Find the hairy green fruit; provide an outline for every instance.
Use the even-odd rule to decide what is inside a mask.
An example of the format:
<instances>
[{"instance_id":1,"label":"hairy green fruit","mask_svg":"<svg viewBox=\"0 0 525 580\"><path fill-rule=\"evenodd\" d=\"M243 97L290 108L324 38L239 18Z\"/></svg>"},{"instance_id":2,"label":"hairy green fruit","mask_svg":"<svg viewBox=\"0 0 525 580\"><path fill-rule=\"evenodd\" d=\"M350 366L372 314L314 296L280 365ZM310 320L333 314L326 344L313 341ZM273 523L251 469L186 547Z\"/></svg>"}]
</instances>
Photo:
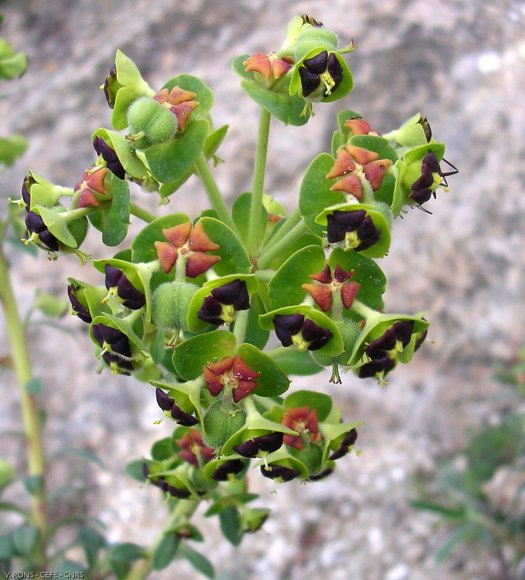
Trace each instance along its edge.
<instances>
[{"instance_id":1,"label":"hairy green fruit","mask_svg":"<svg viewBox=\"0 0 525 580\"><path fill-rule=\"evenodd\" d=\"M177 130L178 125L176 116L169 110L151 97L141 97L132 104L128 111L128 123L131 133L130 137L134 142L136 148L142 149L154 144L163 142L173 137Z\"/></svg>"},{"instance_id":2,"label":"hairy green fruit","mask_svg":"<svg viewBox=\"0 0 525 580\"><path fill-rule=\"evenodd\" d=\"M162 328L187 330L187 314L190 302L194 294L198 289L196 285L186 282L167 282L159 286L153 293L152 318L154 324Z\"/></svg>"},{"instance_id":3,"label":"hairy green fruit","mask_svg":"<svg viewBox=\"0 0 525 580\"><path fill-rule=\"evenodd\" d=\"M224 407L222 401L216 401L208 410L204 418L205 440L210 447L217 448L222 446L227 440L244 426L246 418L245 412L240 408L234 408L228 409Z\"/></svg>"}]
</instances>

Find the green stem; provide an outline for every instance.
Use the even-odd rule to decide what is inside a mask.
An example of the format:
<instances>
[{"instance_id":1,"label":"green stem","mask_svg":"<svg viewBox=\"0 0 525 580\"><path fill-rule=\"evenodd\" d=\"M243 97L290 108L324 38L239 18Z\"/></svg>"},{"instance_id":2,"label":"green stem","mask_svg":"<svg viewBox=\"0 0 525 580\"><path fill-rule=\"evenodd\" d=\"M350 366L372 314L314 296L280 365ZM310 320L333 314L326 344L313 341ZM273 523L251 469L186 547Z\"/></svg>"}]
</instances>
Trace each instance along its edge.
<instances>
[{"instance_id":1,"label":"green stem","mask_svg":"<svg viewBox=\"0 0 525 580\"><path fill-rule=\"evenodd\" d=\"M265 269L269 267L273 260L293 242L297 240L301 235L307 231L307 228L303 221L300 221L278 242L266 251L264 253L258 261L258 268Z\"/></svg>"},{"instance_id":2,"label":"green stem","mask_svg":"<svg viewBox=\"0 0 525 580\"><path fill-rule=\"evenodd\" d=\"M162 541L165 535L179 523L189 520L198 507L199 502L194 500L179 500L172 512L166 524L163 529L157 537L149 550L148 548L146 558L139 560L125 578L125 580L142 580L146 579L152 570L153 558L156 550Z\"/></svg>"},{"instance_id":3,"label":"green stem","mask_svg":"<svg viewBox=\"0 0 525 580\"><path fill-rule=\"evenodd\" d=\"M300 222L301 218L301 214L299 209L297 209L287 218L286 218L285 222L279 229L268 241L264 248L266 250L270 249L286 235Z\"/></svg>"},{"instance_id":4,"label":"green stem","mask_svg":"<svg viewBox=\"0 0 525 580\"><path fill-rule=\"evenodd\" d=\"M212 173L203 154L202 153L195 163L197 174L201 180L207 193L211 205L218 215L219 219L235 231L235 226L230 215L228 208L219 190Z\"/></svg>"},{"instance_id":5,"label":"green stem","mask_svg":"<svg viewBox=\"0 0 525 580\"><path fill-rule=\"evenodd\" d=\"M29 476L39 480L40 484L37 490L31 497L31 511L34 524L39 530L41 539L39 551L36 555L36 561L41 570L46 569L47 515L47 501L45 483L45 459L42 441L39 409L36 398L28 392L26 386L32 378L32 372L29 357L29 352L23 324L21 320L10 280L7 261L0 246L0 300L3 306L6 325L10 343L12 360L16 371L26 446Z\"/></svg>"},{"instance_id":6,"label":"green stem","mask_svg":"<svg viewBox=\"0 0 525 580\"><path fill-rule=\"evenodd\" d=\"M263 209L263 202L264 184L270 125L271 115L267 110L261 109L257 146L253 180L252 196L249 220L248 239L247 244L249 253L252 257L257 255L265 232L261 230L260 215Z\"/></svg>"},{"instance_id":7,"label":"green stem","mask_svg":"<svg viewBox=\"0 0 525 580\"><path fill-rule=\"evenodd\" d=\"M245 338L248 322L250 309L246 309L248 310L243 310L237 313L235 320L234 328L233 332L237 340L238 345L242 344L245 340Z\"/></svg>"},{"instance_id":8,"label":"green stem","mask_svg":"<svg viewBox=\"0 0 525 580\"><path fill-rule=\"evenodd\" d=\"M78 208L67 211L64 215L65 221L68 223L94 212L101 210L99 207L88 206L86 207Z\"/></svg>"},{"instance_id":9,"label":"green stem","mask_svg":"<svg viewBox=\"0 0 525 580\"><path fill-rule=\"evenodd\" d=\"M381 314L377 311L372 309L361 302L355 299L352 304L352 309L356 312L366 320Z\"/></svg>"},{"instance_id":10,"label":"green stem","mask_svg":"<svg viewBox=\"0 0 525 580\"><path fill-rule=\"evenodd\" d=\"M131 214L148 223L150 223L156 219L156 216L152 214L136 204L131 202L130 207L130 212Z\"/></svg>"}]
</instances>

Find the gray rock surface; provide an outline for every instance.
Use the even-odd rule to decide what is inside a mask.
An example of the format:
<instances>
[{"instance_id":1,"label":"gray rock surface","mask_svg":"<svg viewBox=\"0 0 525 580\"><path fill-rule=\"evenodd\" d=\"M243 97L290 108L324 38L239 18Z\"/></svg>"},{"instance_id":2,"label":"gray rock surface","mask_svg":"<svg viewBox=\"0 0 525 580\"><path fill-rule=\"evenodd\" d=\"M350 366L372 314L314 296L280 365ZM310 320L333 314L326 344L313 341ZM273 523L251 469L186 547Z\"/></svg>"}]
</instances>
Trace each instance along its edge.
<instances>
[{"instance_id":1,"label":"gray rock surface","mask_svg":"<svg viewBox=\"0 0 525 580\"><path fill-rule=\"evenodd\" d=\"M6 98L0 102L1 133L17 131L30 137L30 150L11 172L0 175L0 190L18 197L19 185L28 167L63 185L73 185L94 157L88 136L98 127L109 124L109 113L99 89L118 47L132 57L153 87L183 71L201 76L215 91L214 120L230 124L229 136L219 154L226 162L217 170L218 182L231 198L250 187L257 117L255 105L244 96L228 63L239 54L279 47L286 22L295 14L310 13L360 47L349 59L357 87L344 101L318 108L307 129L287 128L275 122L271 138L267 190L291 208L305 167L317 153L328 148L337 110L352 107L385 132L419 110L430 119L435 137L447 143L447 156L460 170L449 191L428 204L433 215L411 210L395 227L392 249L382 264L390 280L385 306L391 311L426 311L432 323L431 338L410 366L397 369L386 389L346 376L342 386L328 386L326 377L297 381L296 386L328 387L349 418L365 421L359 437L360 457L345 458L331 478L308 486L292 483L278 488L253 476L253 485L274 512L262 531L235 549L222 541L215 525L207 524L205 551L225 579L431 580L500 578L497 563L465 549L437 568L434 554L447 537L431 516L411 510L406 501L415 495L413 476L433 474L438 459L462 446L468 429L497 419L510 403L491 373L495 361L508 359L522 342L525 319L525 109L521 100L525 81L525 2L521 0L467 0L315 1L107 0L20 0L0 4L6 19L1 33L29 55L30 67L23 79L1 87ZM107 525L111 539L148 543L162 524L165 512L156 490L138 485L123 474L123 465L148 451L152 440L170 434L170 424L153 425L159 415L150 389L127 378L95 373L96 362L81 324L67 319L68 334L40 325L31 327L30 338L35 374L45 381L44 404L49 414L45 442L50 453L65 443L97 451L107 469L54 462L49 474L53 486L65 481L77 492L61 500L54 509L94 515ZM36 287L64 296L65 278L71 275L96 282L97 275L68 257L51 264L13 253L13 276L22 309L27 310ZM2 373L1 431L17 428L18 408L13 376ZM184 211L194 214L205 206L205 196L193 179L161 212ZM23 466L20 442L15 436L1 435L2 447ZM189 568L175 565L155 578L194 578ZM156 210L157 199L141 193L144 204ZM100 255L95 236L87 244L95 256ZM0 353L8 349L2 332Z\"/></svg>"}]
</instances>

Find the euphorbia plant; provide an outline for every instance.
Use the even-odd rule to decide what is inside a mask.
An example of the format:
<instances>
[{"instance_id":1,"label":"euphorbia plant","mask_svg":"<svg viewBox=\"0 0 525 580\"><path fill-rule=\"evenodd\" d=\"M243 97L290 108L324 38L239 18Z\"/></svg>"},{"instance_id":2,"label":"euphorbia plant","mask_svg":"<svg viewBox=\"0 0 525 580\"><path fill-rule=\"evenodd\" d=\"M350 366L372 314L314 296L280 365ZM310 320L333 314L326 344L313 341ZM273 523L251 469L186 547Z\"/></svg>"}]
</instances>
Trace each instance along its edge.
<instances>
[{"instance_id":1,"label":"euphorbia plant","mask_svg":"<svg viewBox=\"0 0 525 580\"><path fill-rule=\"evenodd\" d=\"M254 468L263 476L280 483L295 479L313 482L329 475L343 456L354 450L358 424L353 418L343 418L322 379L311 380L315 390L290 390L293 375L315 375L328 366L332 382L341 382L340 368L361 378L374 377L382 384L398 363L408 363L425 338L429 324L423 314L385 313L382 298L387 281L377 262L389 252L392 221L410 207L422 208L447 183L443 165L444 144L434 141L428 121L418 113L398 129L382 135L356 111L340 111L330 150L319 154L306 169L300 189L297 209L289 213L264 189L271 117L287 125L306 125L316 106L346 97L353 88L352 75L345 58L355 47L351 42L341 48L337 35L307 15L291 19L282 48L238 57L233 64L244 90L261 108L252 190L237 197L230 209L215 182L212 169L228 126L214 127L211 114L214 94L200 78L182 73L158 88L149 87L134 63L120 51L102 88L112 112L112 128L98 128L91 137L97 156L92 166L80 172L79 182L71 189L56 186L32 171L23 182L21 203L27 209L27 242L35 243L54 257L72 252L88 260L81 248L89 226L101 232L103 246L124 248L91 261L100 274L99 287L70 277L67 290L73 312L86 324L102 371L132 375L149 386L164 416L173 422L173 435L154 444L150 458L140 459L129 468L137 478L157 486L168 499L169 520L153 550L134 552L118 576L142 577L165 566L176 556L185 557L209 573L209 565L186 544L201 535L189 519L201 502L208 504L207 516L218 515L226 537L236 545L245 533L259 530L269 510L249 506L256 496L247 487ZM157 218L133 201L131 183L158 194L164 204L195 173L212 206L196 217L179 211ZM146 223L131 240L127 232L131 214Z\"/></svg>"}]
</instances>

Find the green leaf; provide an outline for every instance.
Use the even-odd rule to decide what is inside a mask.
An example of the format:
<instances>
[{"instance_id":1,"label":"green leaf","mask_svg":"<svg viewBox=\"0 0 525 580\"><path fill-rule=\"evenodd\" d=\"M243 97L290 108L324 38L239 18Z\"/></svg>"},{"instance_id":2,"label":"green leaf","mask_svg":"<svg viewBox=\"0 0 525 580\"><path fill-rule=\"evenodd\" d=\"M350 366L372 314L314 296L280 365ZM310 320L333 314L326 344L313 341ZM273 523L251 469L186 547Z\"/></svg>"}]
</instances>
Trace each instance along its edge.
<instances>
[{"instance_id":1,"label":"green leaf","mask_svg":"<svg viewBox=\"0 0 525 580\"><path fill-rule=\"evenodd\" d=\"M87 570L80 564L74 561L67 559L65 559L59 566L57 573L58 573L58 578L64 579L79 578L85 578Z\"/></svg>"},{"instance_id":2,"label":"green leaf","mask_svg":"<svg viewBox=\"0 0 525 580\"><path fill-rule=\"evenodd\" d=\"M34 475L32 476L27 476L23 479L23 483L26 490L30 495L34 495L40 492L43 488L43 477L40 475Z\"/></svg>"},{"instance_id":3,"label":"green leaf","mask_svg":"<svg viewBox=\"0 0 525 580\"><path fill-rule=\"evenodd\" d=\"M245 361L249 368L261 374L257 379L257 388L255 392L258 396L270 397L277 396L285 392L288 388L290 383L289 379L268 355L263 352L253 345L245 343L240 346L237 354Z\"/></svg>"},{"instance_id":4,"label":"green leaf","mask_svg":"<svg viewBox=\"0 0 525 580\"><path fill-rule=\"evenodd\" d=\"M299 207L304 220L309 229L317 235L322 236L324 232L324 228L314 220L326 207L345 202L345 197L343 193L339 191L330 191L332 181L325 178L334 164L334 159L327 153L321 153L311 162L304 175L301 185L299 197Z\"/></svg>"},{"instance_id":5,"label":"green leaf","mask_svg":"<svg viewBox=\"0 0 525 580\"><path fill-rule=\"evenodd\" d=\"M299 351L294 349L283 347L277 347L267 353L271 358L284 373L288 375L305 376L313 375L319 373L323 368L314 361L308 351Z\"/></svg>"},{"instance_id":6,"label":"green leaf","mask_svg":"<svg viewBox=\"0 0 525 580\"><path fill-rule=\"evenodd\" d=\"M217 330L212 332L192 337L188 339L178 346L173 355L173 363L178 374L183 378L187 380L197 379L202 373L202 368L209 363L214 362L233 355L235 350L236 342L235 336L230 332L223 330Z\"/></svg>"},{"instance_id":7,"label":"green leaf","mask_svg":"<svg viewBox=\"0 0 525 580\"><path fill-rule=\"evenodd\" d=\"M83 449L74 447L61 447L51 458L56 458L71 455L75 456L79 458L96 464L101 467L105 467L103 463L97 455L93 452L87 449Z\"/></svg>"},{"instance_id":8,"label":"green leaf","mask_svg":"<svg viewBox=\"0 0 525 580\"><path fill-rule=\"evenodd\" d=\"M152 568L157 571L162 570L170 564L177 554L178 548L180 544L180 540L173 532L165 534L155 550L152 562Z\"/></svg>"},{"instance_id":9,"label":"green leaf","mask_svg":"<svg viewBox=\"0 0 525 580\"><path fill-rule=\"evenodd\" d=\"M32 526L27 525L18 528L13 531L12 538L17 553L21 556L29 558L34 554L34 549L39 538L39 532L37 528Z\"/></svg>"},{"instance_id":10,"label":"green leaf","mask_svg":"<svg viewBox=\"0 0 525 580\"><path fill-rule=\"evenodd\" d=\"M9 560L16 556L16 549L12 538L12 534L8 534L10 535L0 536L0 567L3 561Z\"/></svg>"},{"instance_id":11,"label":"green leaf","mask_svg":"<svg viewBox=\"0 0 525 580\"><path fill-rule=\"evenodd\" d=\"M237 546L241 543L243 536L243 528L240 513L237 507L233 506L228 506L219 513L220 527L222 532L225 537L232 545Z\"/></svg>"},{"instance_id":12,"label":"green leaf","mask_svg":"<svg viewBox=\"0 0 525 580\"><path fill-rule=\"evenodd\" d=\"M248 320L245 335L245 342L249 343L262 350L266 345L269 339L270 333L268 330L261 328L258 317L266 312L259 294L255 294L250 297L250 309L248 315Z\"/></svg>"},{"instance_id":13,"label":"green leaf","mask_svg":"<svg viewBox=\"0 0 525 580\"><path fill-rule=\"evenodd\" d=\"M21 515L26 519L30 517L28 513L28 512L18 505L11 502L0 502L0 511L5 511L17 513Z\"/></svg>"},{"instance_id":14,"label":"green leaf","mask_svg":"<svg viewBox=\"0 0 525 580\"><path fill-rule=\"evenodd\" d=\"M131 562L138 559L146 557L146 552L144 548L134 543L121 543L123 544L118 544L111 548L109 552L109 556L111 560L122 562Z\"/></svg>"},{"instance_id":15,"label":"green leaf","mask_svg":"<svg viewBox=\"0 0 525 580\"><path fill-rule=\"evenodd\" d=\"M252 193L250 192L243 192L234 202L232 208L232 217L238 232L245 244L248 238L250 223L250 216ZM258 231L265 232L268 222L268 215L266 209L263 207L258 216Z\"/></svg>"},{"instance_id":16,"label":"green leaf","mask_svg":"<svg viewBox=\"0 0 525 580\"><path fill-rule=\"evenodd\" d=\"M16 160L25 153L28 144L26 139L20 135L12 135L7 138L0 138L0 163L1 163L7 166L12 166Z\"/></svg>"},{"instance_id":17,"label":"green leaf","mask_svg":"<svg viewBox=\"0 0 525 580\"><path fill-rule=\"evenodd\" d=\"M202 554L196 551L187 544L183 543L179 545L178 554L189 562L195 569L211 579L215 578L215 571L211 562Z\"/></svg>"},{"instance_id":18,"label":"green leaf","mask_svg":"<svg viewBox=\"0 0 525 580\"><path fill-rule=\"evenodd\" d=\"M243 80L240 85L250 97L263 108L286 125L302 126L307 123L309 119L308 115L302 115L305 104L304 100L296 96L289 95L288 91L280 93L269 90L260 85L255 81L247 80Z\"/></svg>"},{"instance_id":19,"label":"green leaf","mask_svg":"<svg viewBox=\"0 0 525 580\"><path fill-rule=\"evenodd\" d=\"M63 211L57 211L41 206L37 205L32 207L32 210L41 216L49 231L61 242L65 245L72 248L77 248L78 244L77 241L69 229L66 217L66 213Z\"/></svg>"},{"instance_id":20,"label":"green leaf","mask_svg":"<svg viewBox=\"0 0 525 580\"><path fill-rule=\"evenodd\" d=\"M317 409L318 420L321 422L325 420L331 412L333 403L331 397L323 393L306 390L301 390L293 393L286 397L284 404L284 408L299 408L307 405L312 409Z\"/></svg>"},{"instance_id":21,"label":"green leaf","mask_svg":"<svg viewBox=\"0 0 525 580\"><path fill-rule=\"evenodd\" d=\"M411 500L408 504L412 507L419 510L429 511L440 515L449 520L464 520L466 515L465 509L464 507L454 508L447 507L432 501L420 500Z\"/></svg>"},{"instance_id":22,"label":"green leaf","mask_svg":"<svg viewBox=\"0 0 525 580\"><path fill-rule=\"evenodd\" d=\"M183 134L165 142L153 145L144 150L144 154L152 174L159 182L166 183L171 183L176 181L183 176L190 170L201 153L205 143L208 133L208 122L203 119L198 119L188 124L186 129Z\"/></svg>"},{"instance_id":23,"label":"green leaf","mask_svg":"<svg viewBox=\"0 0 525 580\"><path fill-rule=\"evenodd\" d=\"M127 182L119 179L110 172L105 179L105 183L108 190L112 195L112 201L109 209L101 213L103 222L102 231L102 239L104 244L112 247L116 246L122 242L127 234L130 216L130 196Z\"/></svg>"},{"instance_id":24,"label":"green leaf","mask_svg":"<svg viewBox=\"0 0 525 580\"><path fill-rule=\"evenodd\" d=\"M230 126L224 125L218 129L212 132L207 136L203 151L204 156L208 159L215 155L217 151L222 143Z\"/></svg>"},{"instance_id":25,"label":"green leaf","mask_svg":"<svg viewBox=\"0 0 525 580\"><path fill-rule=\"evenodd\" d=\"M33 377L25 386L26 391L30 394L36 396L40 395L42 392L42 379L35 377Z\"/></svg>"},{"instance_id":26,"label":"green leaf","mask_svg":"<svg viewBox=\"0 0 525 580\"><path fill-rule=\"evenodd\" d=\"M110 565L113 571L119 580L124 579L130 571L132 562L136 560L147 556L146 552L142 547L132 543L122 543L111 548L108 553Z\"/></svg>"},{"instance_id":27,"label":"green leaf","mask_svg":"<svg viewBox=\"0 0 525 580\"><path fill-rule=\"evenodd\" d=\"M125 469L128 475L134 479L143 483L146 479L143 470L144 461L141 459L137 459L127 464Z\"/></svg>"},{"instance_id":28,"label":"green leaf","mask_svg":"<svg viewBox=\"0 0 525 580\"><path fill-rule=\"evenodd\" d=\"M0 457L0 492L11 483L14 479L16 475L15 469L10 462Z\"/></svg>"},{"instance_id":29,"label":"green leaf","mask_svg":"<svg viewBox=\"0 0 525 580\"><path fill-rule=\"evenodd\" d=\"M34 307L41 311L45 315L50 317L57 318L63 316L68 311L69 303L66 299L58 298L52 294L41 290L42 289L36 288L36 297L34 303Z\"/></svg>"},{"instance_id":30,"label":"green leaf","mask_svg":"<svg viewBox=\"0 0 525 580\"><path fill-rule=\"evenodd\" d=\"M106 540L95 528L88 526L79 526L77 534L78 540L83 547L89 568L93 568L98 558L98 552L106 546Z\"/></svg>"},{"instance_id":31,"label":"green leaf","mask_svg":"<svg viewBox=\"0 0 525 580\"><path fill-rule=\"evenodd\" d=\"M247 80L253 81L254 77L254 73L252 72L246 71L243 62L248 59L252 55L246 54L237 57L233 60L232 65L233 70L242 77Z\"/></svg>"},{"instance_id":32,"label":"green leaf","mask_svg":"<svg viewBox=\"0 0 525 580\"><path fill-rule=\"evenodd\" d=\"M171 437L167 437L153 443L151 450L151 455L152 459L158 461L162 461L169 458L173 456L174 452L172 445Z\"/></svg>"},{"instance_id":33,"label":"green leaf","mask_svg":"<svg viewBox=\"0 0 525 580\"><path fill-rule=\"evenodd\" d=\"M4 39L0 39L1 43L0 48L2 52L0 55L0 79L12 79L21 76L25 71L27 67L27 58L25 54L20 52L14 53L12 50L8 51L5 50L7 43Z\"/></svg>"},{"instance_id":34,"label":"green leaf","mask_svg":"<svg viewBox=\"0 0 525 580\"><path fill-rule=\"evenodd\" d=\"M322 271L325 265L325 255L323 249L318 246L308 246L299 250L286 260L273 277L268 287L269 291L270 305L271 309L275 309L296 304L300 304L304 299L307 293L300 285L312 282L311 275Z\"/></svg>"},{"instance_id":35,"label":"green leaf","mask_svg":"<svg viewBox=\"0 0 525 580\"><path fill-rule=\"evenodd\" d=\"M218 250L208 253L212 255L219 255L221 259L214 267L215 272L220 276L236 273L250 273L252 266L250 259L240 240L230 227L219 220L211 217L204 217L199 220L210 239L220 246Z\"/></svg>"}]
</instances>

